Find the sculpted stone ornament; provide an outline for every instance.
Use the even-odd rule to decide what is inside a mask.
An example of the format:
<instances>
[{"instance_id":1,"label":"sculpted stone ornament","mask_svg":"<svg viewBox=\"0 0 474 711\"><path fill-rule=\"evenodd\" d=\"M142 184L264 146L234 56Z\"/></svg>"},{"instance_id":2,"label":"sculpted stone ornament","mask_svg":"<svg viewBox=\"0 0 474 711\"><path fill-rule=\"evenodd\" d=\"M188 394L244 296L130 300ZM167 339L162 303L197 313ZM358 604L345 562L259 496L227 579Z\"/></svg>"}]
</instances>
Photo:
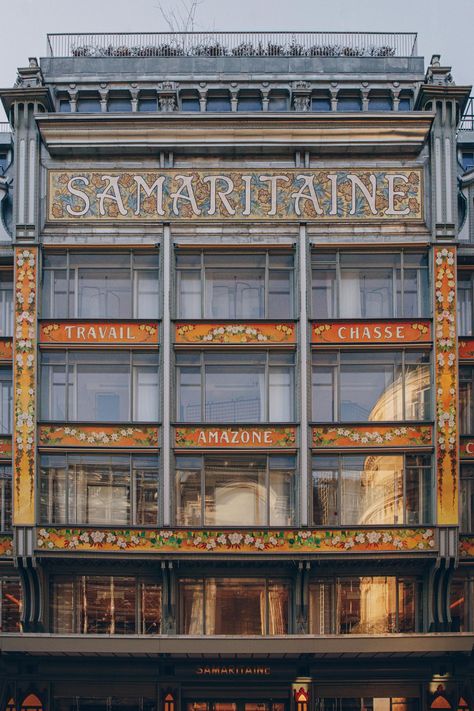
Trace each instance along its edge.
<instances>
[{"instance_id":1,"label":"sculpted stone ornament","mask_svg":"<svg viewBox=\"0 0 474 711\"><path fill-rule=\"evenodd\" d=\"M308 112L310 109L310 96L294 96L294 107L295 111L302 112Z\"/></svg>"},{"instance_id":2,"label":"sculpted stone ornament","mask_svg":"<svg viewBox=\"0 0 474 711\"><path fill-rule=\"evenodd\" d=\"M172 112L177 109L176 98L174 94L172 95L159 96L159 100L160 110L163 112Z\"/></svg>"}]
</instances>

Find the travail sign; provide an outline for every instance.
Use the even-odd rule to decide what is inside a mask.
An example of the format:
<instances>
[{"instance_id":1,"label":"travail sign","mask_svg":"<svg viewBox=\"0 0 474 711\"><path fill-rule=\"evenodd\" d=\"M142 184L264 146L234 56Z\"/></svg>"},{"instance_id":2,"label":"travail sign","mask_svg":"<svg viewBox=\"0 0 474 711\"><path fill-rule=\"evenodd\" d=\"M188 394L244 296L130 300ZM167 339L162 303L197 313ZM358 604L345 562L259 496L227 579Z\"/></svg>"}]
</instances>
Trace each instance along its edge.
<instances>
[{"instance_id":1,"label":"travail sign","mask_svg":"<svg viewBox=\"0 0 474 711\"><path fill-rule=\"evenodd\" d=\"M89 221L172 221L184 219L201 220L273 220L278 219L304 221L366 220L422 220L422 171L418 169L392 169L380 170L331 168L324 170L299 169L271 170L205 170L114 171L96 169L70 171L50 170L48 177L48 220L52 222Z\"/></svg>"}]
</instances>

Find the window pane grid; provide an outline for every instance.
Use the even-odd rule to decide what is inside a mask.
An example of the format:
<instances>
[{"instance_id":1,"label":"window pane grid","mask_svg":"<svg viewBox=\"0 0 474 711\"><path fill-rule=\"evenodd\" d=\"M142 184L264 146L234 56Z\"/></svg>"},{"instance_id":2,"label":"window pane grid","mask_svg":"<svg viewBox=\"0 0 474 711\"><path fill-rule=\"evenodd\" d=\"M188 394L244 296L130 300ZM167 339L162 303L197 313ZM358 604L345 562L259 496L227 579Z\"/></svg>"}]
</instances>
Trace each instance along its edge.
<instances>
[{"instance_id":1,"label":"window pane grid","mask_svg":"<svg viewBox=\"0 0 474 711\"><path fill-rule=\"evenodd\" d=\"M322 255L322 260L316 251L313 255L312 302L313 318L384 318L424 317L428 315L428 266L422 263L421 254L410 253L411 260L405 264L407 252L372 255L364 253L338 251L332 255ZM417 261L414 256L421 257Z\"/></svg>"}]
</instances>

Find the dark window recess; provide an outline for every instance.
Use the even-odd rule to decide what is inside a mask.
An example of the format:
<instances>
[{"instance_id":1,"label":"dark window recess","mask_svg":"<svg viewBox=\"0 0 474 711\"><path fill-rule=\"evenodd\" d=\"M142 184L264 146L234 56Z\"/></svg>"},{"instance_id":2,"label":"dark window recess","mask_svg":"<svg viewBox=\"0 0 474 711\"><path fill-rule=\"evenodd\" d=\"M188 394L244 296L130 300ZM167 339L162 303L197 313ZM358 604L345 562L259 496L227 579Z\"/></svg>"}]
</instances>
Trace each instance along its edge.
<instances>
[{"instance_id":1,"label":"dark window recess","mask_svg":"<svg viewBox=\"0 0 474 711\"><path fill-rule=\"evenodd\" d=\"M59 112L64 113L69 113L71 112L71 108L69 100L65 99L61 99L59 103Z\"/></svg>"},{"instance_id":2,"label":"dark window recess","mask_svg":"<svg viewBox=\"0 0 474 711\"><path fill-rule=\"evenodd\" d=\"M373 95L369 97L368 107L370 111L392 111L393 107L392 97L388 94L384 95Z\"/></svg>"},{"instance_id":3,"label":"dark window recess","mask_svg":"<svg viewBox=\"0 0 474 711\"><path fill-rule=\"evenodd\" d=\"M208 96L207 101L206 110L209 112L231 112L231 105L230 98L224 94L220 96Z\"/></svg>"},{"instance_id":4,"label":"dark window recess","mask_svg":"<svg viewBox=\"0 0 474 711\"><path fill-rule=\"evenodd\" d=\"M129 96L116 96L110 95L107 104L107 112L131 112L131 101Z\"/></svg>"},{"instance_id":5,"label":"dark window recess","mask_svg":"<svg viewBox=\"0 0 474 711\"><path fill-rule=\"evenodd\" d=\"M101 113L101 106L99 97L91 96L84 96L78 98L77 105L77 112L86 113Z\"/></svg>"},{"instance_id":6,"label":"dark window recess","mask_svg":"<svg viewBox=\"0 0 474 711\"><path fill-rule=\"evenodd\" d=\"M190 93L188 94L181 95L181 110L188 112L199 112L201 109L200 104L199 97L197 93Z\"/></svg>"},{"instance_id":7,"label":"dark window recess","mask_svg":"<svg viewBox=\"0 0 474 711\"><path fill-rule=\"evenodd\" d=\"M239 95L237 110L245 112L260 111L262 110L262 100L261 96L257 94L251 95Z\"/></svg>"},{"instance_id":8,"label":"dark window recess","mask_svg":"<svg viewBox=\"0 0 474 711\"><path fill-rule=\"evenodd\" d=\"M141 96L138 101L138 112L156 112L158 109L158 102L156 96Z\"/></svg>"},{"instance_id":9,"label":"dark window recess","mask_svg":"<svg viewBox=\"0 0 474 711\"><path fill-rule=\"evenodd\" d=\"M361 99L359 95L354 94L352 95L339 95L337 105L337 110L343 112L356 112L362 110L362 104Z\"/></svg>"},{"instance_id":10,"label":"dark window recess","mask_svg":"<svg viewBox=\"0 0 474 711\"><path fill-rule=\"evenodd\" d=\"M462 155L462 165L464 170L471 170L474 166L474 152L463 152Z\"/></svg>"},{"instance_id":11,"label":"dark window recess","mask_svg":"<svg viewBox=\"0 0 474 711\"><path fill-rule=\"evenodd\" d=\"M311 110L314 112L327 112L331 111L331 99L327 96L313 96L311 102Z\"/></svg>"},{"instance_id":12,"label":"dark window recess","mask_svg":"<svg viewBox=\"0 0 474 711\"><path fill-rule=\"evenodd\" d=\"M272 112L279 112L288 110L288 98L287 94L270 93L269 100L268 110Z\"/></svg>"}]
</instances>

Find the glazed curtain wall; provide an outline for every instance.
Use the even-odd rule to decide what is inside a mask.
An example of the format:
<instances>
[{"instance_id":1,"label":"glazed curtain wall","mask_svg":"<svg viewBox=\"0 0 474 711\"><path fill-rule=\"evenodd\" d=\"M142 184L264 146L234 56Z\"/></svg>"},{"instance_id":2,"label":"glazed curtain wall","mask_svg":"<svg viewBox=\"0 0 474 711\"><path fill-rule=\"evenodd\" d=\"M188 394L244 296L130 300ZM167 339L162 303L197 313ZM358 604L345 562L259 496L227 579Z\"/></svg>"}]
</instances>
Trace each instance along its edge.
<instances>
[{"instance_id":1,"label":"glazed curtain wall","mask_svg":"<svg viewBox=\"0 0 474 711\"><path fill-rule=\"evenodd\" d=\"M43 261L42 299L42 318L94 318L113 319L145 318L156 319L159 314L159 282L158 253L135 253L128 251L116 252L46 252Z\"/></svg>"}]
</instances>

